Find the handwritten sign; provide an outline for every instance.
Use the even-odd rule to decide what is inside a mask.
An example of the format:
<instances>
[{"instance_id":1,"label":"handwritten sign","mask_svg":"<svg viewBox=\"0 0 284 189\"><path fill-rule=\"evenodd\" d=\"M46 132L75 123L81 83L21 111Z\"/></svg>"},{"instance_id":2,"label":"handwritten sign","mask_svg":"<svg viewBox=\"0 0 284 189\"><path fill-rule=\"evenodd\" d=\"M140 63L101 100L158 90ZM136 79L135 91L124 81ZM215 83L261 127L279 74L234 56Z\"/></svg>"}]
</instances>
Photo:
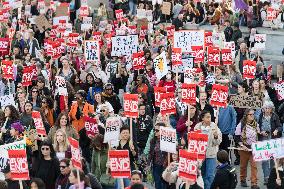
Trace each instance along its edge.
<instances>
[{"instance_id":1,"label":"handwritten sign","mask_svg":"<svg viewBox=\"0 0 284 189\"><path fill-rule=\"evenodd\" d=\"M64 77L59 76L55 76L56 83L55 84L57 92L59 95L68 96L67 88L66 85L66 81Z\"/></svg>"},{"instance_id":2,"label":"handwritten sign","mask_svg":"<svg viewBox=\"0 0 284 189\"><path fill-rule=\"evenodd\" d=\"M233 107L244 108L250 108L257 109L262 108L263 103L258 97L252 96L235 95L230 95L230 99L229 104L233 106Z\"/></svg>"},{"instance_id":3,"label":"handwritten sign","mask_svg":"<svg viewBox=\"0 0 284 189\"><path fill-rule=\"evenodd\" d=\"M253 159L256 161L263 161L268 160L272 158L280 158L284 157L283 149L284 147L284 140L280 138L278 139L274 139L262 141L259 141L251 145L252 149Z\"/></svg>"},{"instance_id":4,"label":"handwritten sign","mask_svg":"<svg viewBox=\"0 0 284 189\"><path fill-rule=\"evenodd\" d=\"M255 37L255 41L254 48L256 48L258 50L265 50L266 36L266 34L256 34L254 35Z\"/></svg>"},{"instance_id":5,"label":"handwritten sign","mask_svg":"<svg viewBox=\"0 0 284 189\"><path fill-rule=\"evenodd\" d=\"M177 140L176 137L176 130L172 128L166 127L162 127L161 125L160 130L160 150L163 151L171 153L176 153Z\"/></svg>"},{"instance_id":6,"label":"handwritten sign","mask_svg":"<svg viewBox=\"0 0 284 189\"><path fill-rule=\"evenodd\" d=\"M284 98L284 81L283 80L276 83L274 83L274 87L277 93L278 100L283 100Z\"/></svg>"},{"instance_id":7,"label":"handwritten sign","mask_svg":"<svg viewBox=\"0 0 284 189\"><path fill-rule=\"evenodd\" d=\"M130 160L129 155L129 151L127 150L110 150L108 154L109 159L110 163L111 176L114 178L129 178L131 173Z\"/></svg>"},{"instance_id":8,"label":"handwritten sign","mask_svg":"<svg viewBox=\"0 0 284 189\"><path fill-rule=\"evenodd\" d=\"M205 41L204 36L204 31L202 30L185 30L183 31L175 31L174 34L174 47L177 48L181 48L182 50L182 52L192 52L192 46L204 46Z\"/></svg>"},{"instance_id":9,"label":"handwritten sign","mask_svg":"<svg viewBox=\"0 0 284 189\"><path fill-rule=\"evenodd\" d=\"M6 106L11 105L15 106L16 105L14 97L14 94L10 94L8 95L0 96L1 109L4 110Z\"/></svg>"},{"instance_id":10,"label":"handwritten sign","mask_svg":"<svg viewBox=\"0 0 284 189\"><path fill-rule=\"evenodd\" d=\"M100 61L100 49L99 42L94 40L89 40L85 41L85 49L84 53L86 62L95 61Z\"/></svg>"},{"instance_id":11,"label":"handwritten sign","mask_svg":"<svg viewBox=\"0 0 284 189\"><path fill-rule=\"evenodd\" d=\"M118 36L112 37L112 47L111 56L119 56L132 55L132 54L137 52L138 46L138 35L129 35L127 36Z\"/></svg>"}]
</instances>

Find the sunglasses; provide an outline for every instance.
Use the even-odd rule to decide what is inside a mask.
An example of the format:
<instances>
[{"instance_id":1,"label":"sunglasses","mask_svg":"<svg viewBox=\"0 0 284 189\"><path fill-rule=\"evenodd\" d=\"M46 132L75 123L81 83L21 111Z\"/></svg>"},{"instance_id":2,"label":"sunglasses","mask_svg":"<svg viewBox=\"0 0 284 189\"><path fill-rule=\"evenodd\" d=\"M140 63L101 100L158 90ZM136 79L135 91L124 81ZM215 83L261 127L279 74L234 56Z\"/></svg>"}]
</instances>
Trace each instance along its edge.
<instances>
[{"instance_id":1,"label":"sunglasses","mask_svg":"<svg viewBox=\"0 0 284 189\"><path fill-rule=\"evenodd\" d=\"M49 151L51 149L49 148L44 148L44 147L40 149L43 151Z\"/></svg>"},{"instance_id":2,"label":"sunglasses","mask_svg":"<svg viewBox=\"0 0 284 189\"><path fill-rule=\"evenodd\" d=\"M64 169L68 166L60 166L60 168Z\"/></svg>"},{"instance_id":3,"label":"sunglasses","mask_svg":"<svg viewBox=\"0 0 284 189\"><path fill-rule=\"evenodd\" d=\"M32 93L37 93L39 91L32 91Z\"/></svg>"},{"instance_id":4,"label":"sunglasses","mask_svg":"<svg viewBox=\"0 0 284 189\"><path fill-rule=\"evenodd\" d=\"M101 110L100 111L100 112L104 112L107 111L103 109Z\"/></svg>"},{"instance_id":5,"label":"sunglasses","mask_svg":"<svg viewBox=\"0 0 284 189\"><path fill-rule=\"evenodd\" d=\"M255 114L248 114L249 116L253 116Z\"/></svg>"}]
</instances>

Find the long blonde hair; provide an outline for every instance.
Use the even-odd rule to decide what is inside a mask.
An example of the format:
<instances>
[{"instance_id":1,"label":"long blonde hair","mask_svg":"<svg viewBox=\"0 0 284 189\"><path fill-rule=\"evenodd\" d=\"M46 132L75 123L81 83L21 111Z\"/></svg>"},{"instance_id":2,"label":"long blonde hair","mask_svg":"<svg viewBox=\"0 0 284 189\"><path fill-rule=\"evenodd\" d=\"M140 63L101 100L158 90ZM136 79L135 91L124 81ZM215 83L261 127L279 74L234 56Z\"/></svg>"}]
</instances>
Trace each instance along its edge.
<instances>
[{"instance_id":1,"label":"long blonde hair","mask_svg":"<svg viewBox=\"0 0 284 189\"><path fill-rule=\"evenodd\" d=\"M66 151L67 151L69 144L68 140L67 139L67 135L65 131L61 129L58 129L55 134L54 138L53 145L55 152L59 152L59 144L57 140L57 133L61 132L63 136L63 145L64 143L63 150Z\"/></svg>"}]
</instances>

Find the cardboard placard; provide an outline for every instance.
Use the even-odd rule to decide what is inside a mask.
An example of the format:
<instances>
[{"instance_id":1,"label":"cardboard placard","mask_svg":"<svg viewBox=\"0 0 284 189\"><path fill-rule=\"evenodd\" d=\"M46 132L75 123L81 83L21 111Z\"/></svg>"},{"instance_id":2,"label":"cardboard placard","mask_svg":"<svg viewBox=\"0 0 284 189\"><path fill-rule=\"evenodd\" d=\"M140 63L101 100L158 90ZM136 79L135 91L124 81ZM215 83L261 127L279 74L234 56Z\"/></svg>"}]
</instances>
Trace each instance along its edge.
<instances>
[{"instance_id":1,"label":"cardboard placard","mask_svg":"<svg viewBox=\"0 0 284 189\"><path fill-rule=\"evenodd\" d=\"M48 29L48 28L52 28L52 26L48 21L44 15L39 15L41 16L37 16L35 19L35 23L39 29L39 30L43 30L41 31Z\"/></svg>"},{"instance_id":2,"label":"cardboard placard","mask_svg":"<svg viewBox=\"0 0 284 189\"><path fill-rule=\"evenodd\" d=\"M279 65L277 65L277 78L278 78L282 77L283 73L283 65L281 64Z\"/></svg>"},{"instance_id":3,"label":"cardboard placard","mask_svg":"<svg viewBox=\"0 0 284 189\"><path fill-rule=\"evenodd\" d=\"M68 13L69 11L68 12L69 7L67 6L57 6L56 11L56 17L64 16L68 16L70 14Z\"/></svg>"},{"instance_id":4,"label":"cardboard placard","mask_svg":"<svg viewBox=\"0 0 284 189\"><path fill-rule=\"evenodd\" d=\"M171 14L171 3L169 2L163 2L162 5L162 14L169 15Z\"/></svg>"},{"instance_id":5,"label":"cardboard placard","mask_svg":"<svg viewBox=\"0 0 284 189\"><path fill-rule=\"evenodd\" d=\"M250 108L257 109L262 108L263 103L262 101L258 99L259 98L255 96L251 96L235 95L231 95L230 98L229 104L233 106L233 107L244 108Z\"/></svg>"}]
</instances>

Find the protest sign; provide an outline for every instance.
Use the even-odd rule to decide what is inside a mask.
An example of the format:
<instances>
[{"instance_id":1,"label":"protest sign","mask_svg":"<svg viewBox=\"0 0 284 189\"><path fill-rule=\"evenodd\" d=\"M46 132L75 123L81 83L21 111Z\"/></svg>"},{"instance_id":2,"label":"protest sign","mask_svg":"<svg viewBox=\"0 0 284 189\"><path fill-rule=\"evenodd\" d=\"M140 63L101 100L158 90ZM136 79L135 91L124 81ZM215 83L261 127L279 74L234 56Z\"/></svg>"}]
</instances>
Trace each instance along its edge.
<instances>
[{"instance_id":1,"label":"protest sign","mask_svg":"<svg viewBox=\"0 0 284 189\"><path fill-rule=\"evenodd\" d=\"M129 151L127 150L109 150L108 155L110 164L111 176L114 178L129 178L131 173L130 160L129 155Z\"/></svg>"},{"instance_id":2,"label":"protest sign","mask_svg":"<svg viewBox=\"0 0 284 189\"><path fill-rule=\"evenodd\" d=\"M210 46L211 47L208 47L207 55L208 65L213 66L219 66L220 64L220 49L218 47L214 47Z\"/></svg>"},{"instance_id":3,"label":"protest sign","mask_svg":"<svg viewBox=\"0 0 284 189\"><path fill-rule=\"evenodd\" d=\"M236 52L235 47L235 42L233 41L229 42L224 42L224 48L227 49L231 49L232 57L234 60Z\"/></svg>"},{"instance_id":4,"label":"protest sign","mask_svg":"<svg viewBox=\"0 0 284 189\"><path fill-rule=\"evenodd\" d=\"M23 4L22 0L8 0L9 4L9 5L11 8L12 9L17 9L22 7L23 5Z\"/></svg>"},{"instance_id":5,"label":"protest sign","mask_svg":"<svg viewBox=\"0 0 284 189\"><path fill-rule=\"evenodd\" d=\"M204 31L202 30L186 30L182 31L175 31L174 34L174 45L172 45L176 48L181 48L183 53L186 52L192 52L192 46L204 46L205 40L204 35Z\"/></svg>"},{"instance_id":6,"label":"protest sign","mask_svg":"<svg viewBox=\"0 0 284 189\"><path fill-rule=\"evenodd\" d=\"M195 182L197 178L198 168L197 154L195 153L188 152L187 150L180 149L179 152L179 160L178 173L179 177L183 179L188 180Z\"/></svg>"},{"instance_id":7,"label":"protest sign","mask_svg":"<svg viewBox=\"0 0 284 189\"><path fill-rule=\"evenodd\" d=\"M283 65L281 64L282 65L277 65L277 72L276 75L277 73L277 78L282 78L283 72Z\"/></svg>"},{"instance_id":8,"label":"protest sign","mask_svg":"<svg viewBox=\"0 0 284 189\"><path fill-rule=\"evenodd\" d=\"M182 89L182 102L192 105L195 105L196 103L196 84L191 84L183 83L181 87Z\"/></svg>"},{"instance_id":9,"label":"protest sign","mask_svg":"<svg viewBox=\"0 0 284 189\"><path fill-rule=\"evenodd\" d=\"M52 28L52 26L49 22L44 15L40 15L35 18L35 23L39 29L40 31L44 31L50 28Z\"/></svg>"},{"instance_id":10,"label":"protest sign","mask_svg":"<svg viewBox=\"0 0 284 189\"><path fill-rule=\"evenodd\" d=\"M194 63L199 64L203 62L204 60L204 53L203 46L192 46L192 55L194 58Z\"/></svg>"},{"instance_id":11,"label":"protest sign","mask_svg":"<svg viewBox=\"0 0 284 189\"><path fill-rule=\"evenodd\" d=\"M268 7L267 10L267 18L266 19L270 21L271 21L277 18L277 10L271 7Z\"/></svg>"},{"instance_id":12,"label":"protest sign","mask_svg":"<svg viewBox=\"0 0 284 189\"><path fill-rule=\"evenodd\" d=\"M156 57L153 61L156 74L158 80L159 80L168 73L168 69L166 55L165 51L164 50L161 54Z\"/></svg>"},{"instance_id":13,"label":"protest sign","mask_svg":"<svg viewBox=\"0 0 284 189\"><path fill-rule=\"evenodd\" d=\"M86 62L95 61L99 62L100 60L100 51L99 42L94 40L88 40L86 41L85 42L85 49L84 54Z\"/></svg>"},{"instance_id":14,"label":"protest sign","mask_svg":"<svg viewBox=\"0 0 284 189\"><path fill-rule=\"evenodd\" d=\"M82 22L81 27L82 32L83 31L87 31L93 28L93 25L91 24L83 24Z\"/></svg>"},{"instance_id":15,"label":"protest sign","mask_svg":"<svg viewBox=\"0 0 284 189\"><path fill-rule=\"evenodd\" d=\"M8 150L9 162L10 166L11 178L13 180L28 180L30 179L29 174L29 166L28 166L26 150L24 149L20 149L22 150Z\"/></svg>"},{"instance_id":16,"label":"protest sign","mask_svg":"<svg viewBox=\"0 0 284 189\"><path fill-rule=\"evenodd\" d=\"M206 152L208 143L208 135L206 134L201 133L197 132L190 132L188 135L188 151L190 152L198 155L197 158L200 161L204 160L206 156Z\"/></svg>"},{"instance_id":17,"label":"protest sign","mask_svg":"<svg viewBox=\"0 0 284 189\"><path fill-rule=\"evenodd\" d=\"M78 43L78 41L79 33L70 33L68 34L67 43L66 42L67 46L72 47L77 47Z\"/></svg>"},{"instance_id":18,"label":"protest sign","mask_svg":"<svg viewBox=\"0 0 284 189\"><path fill-rule=\"evenodd\" d=\"M72 157L71 159L73 167L75 167L77 169L82 169L81 156L79 146L79 142L73 138L72 137L68 137L68 140L71 147L71 151Z\"/></svg>"},{"instance_id":19,"label":"protest sign","mask_svg":"<svg viewBox=\"0 0 284 189\"><path fill-rule=\"evenodd\" d=\"M168 38L172 38L174 35L175 30L175 26L173 25L168 26L166 28L167 36Z\"/></svg>"},{"instance_id":20,"label":"protest sign","mask_svg":"<svg viewBox=\"0 0 284 189\"><path fill-rule=\"evenodd\" d=\"M135 70L144 69L146 64L146 60L144 56L144 52L142 51L136 53L133 53L132 57L133 59L133 63L132 67L134 71Z\"/></svg>"},{"instance_id":21,"label":"protest sign","mask_svg":"<svg viewBox=\"0 0 284 189\"><path fill-rule=\"evenodd\" d=\"M138 94L131 94L125 93L124 96L124 116L128 117L137 118L138 118Z\"/></svg>"},{"instance_id":22,"label":"protest sign","mask_svg":"<svg viewBox=\"0 0 284 189\"><path fill-rule=\"evenodd\" d=\"M83 24L92 24L92 17L86 17L88 16L84 17L83 18Z\"/></svg>"},{"instance_id":23,"label":"protest sign","mask_svg":"<svg viewBox=\"0 0 284 189\"><path fill-rule=\"evenodd\" d=\"M130 35L134 35L137 34L137 29L136 25L132 25L128 26L128 31Z\"/></svg>"},{"instance_id":24,"label":"protest sign","mask_svg":"<svg viewBox=\"0 0 284 189\"><path fill-rule=\"evenodd\" d=\"M39 111L33 111L32 114L32 116L36 130L38 135L45 136L47 136L46 132L42 119L41 115Z\"/></svg>"},{"instance_id":25,"label":"protest sign","mask_svg":"<svg viewBox=\"0 0 284 189\"><path fill-rule=\"evenodd\" d=\"M205 31L204 33L205 39L204 46L207 47L213 46L212 32L210 31Z\"/></svg>"},{"instance_id":26,"label":"protest sign","mask_svg":"<svg viewBox=\"0 0 284 189\"><path fill-rule=\"evenodd\" d=\"M257 34L253 35L255 36L254 40L255 38L254 48L258 50L265 50L266 36L266 34Z\"/></svg>"},{"instance_id":27,"label":"protest sign","mask_svg":"<svg viewBox=\"0 0 284 189\"><path fill-rule=\"evenodd\" d=\"M270 81L271 81L272 71L272 64L270 64L267 68L267 80Z\"/></svg>"},{"instance_id":28,"label":"protest sign","mask_svg":"<svg viewBox=\"0 0 284 189\"><path fill-rule=\"evenodd\" d=\"M225 86L217 84L213 84L212 91L212 93L210 101L210 105L213 106L217 107L221 107L225 108L227 105L228 90L228 86Z\"/></svg>"},{"instance_id":29,"label":"protest sign","mask_svg":"<svg viewBox=\"0 0 284 189\"><path fill-rule=\"evenodd\" d=\"M145 38L148 33L148 26L141 26L140 28L139 35L140 39L145 39Z\"/></svg>"},{"instance_id":30,"label":"protest sign","mask_svg":"<svg viewBox=\"0 0 284 189\"><path fill-rule=\"evenodd\" d=\"M141 19L146 18L146 10L144 9L137 9L137 10L136 13L137 11L136 17L137 15L137 19Z\"/></svg>"},{"instance_id":31,"label":"protest sign","mask_svg":"<svg viewBox=\"0 0 284 189\"><path fill-rule=\"evenodd\" d=\"M0 51L4 52L2 51L8 51L9 45L9 38L0 38Z\"/></svg>"},{"instance_id":32,"label":"protest sign","mask_svg":"<svg viewBox=\"0 0 284 189\"><path fill-rule=\"evenodd\" d=\"M0 175L1 173L9 164L9 159L8 150L26 150L26 144L25 140L20 140L22 141L19 141L3 145L0 146Z\"/></svg>"},{"instance_id":33,"label":"protest sign","mask_svg":"<svg viewBox=\"0 0 284 189\"><path fill-rule=\"evenodd\" d=\"M16 104L14 98L14 94L10 94L8 95L0 96L1 109L4 110L6 106L11 105L16 106Z\"/></svg>"},{"instance_id":34,"label":"protest sign","mask_svg":"<svg viewBox=\"0 0 284 189\"><path fill-rule=\"evenodd\" d=\"M180 73L184 73L185 71L185 69L189 68L193 68L194 64L194 56L193 58L190 54L186 53L188 54L182 54L182 64L178 66L173 66L175 67L170 68L170 66L167 67L172 70L175 74L177 72Z\"/></svg>"},{"instance_id":35,"label":"protest sign","mask_svg":"<svg viewBox=\"0 0 284 189\"><path fill-rule=\"evenodd\" d=\"M87 117L89 116L84 116L85 123L85 127L87 136L89 136L93 137L97 134L99 133L97 122L95 118Z\"/></svg>"},{"instance_id":36,"label":"protest sign","mask_svg":"<svg viewBox=\"0 0 284 189\"><path fill-rule=\"evenodd\" d=\"M203 81L204 83L204 79L202 71L200 68L186 68L184 72L184 83L194 83L198 85L200 85Z\"/></svg>"},{"instance_id":37,"label":"protest sign","mask_svg":"<svg viewBox=\"0 0 284 189\"><path fill-rule=\"evenodd\" d=\"M112 49L111 56L117 56L132 55L132 54L137 52L138 46L138 35L129 35L127 36L118 36L112 37Z\"/></svg>"},{"instance_id":38,"label":"protest sign","mask_svg":"<svg viewBox=\"0 0 284 189\"><path fill-rule=\"evenodd\" d=\"M25 5L25 9L24 14L26 16L31 16L31 5Z\"/></svg>"},{"instance_id":39,"label":"protest sign","mask_svg":"<svg viewBox=\"0 0 284 189\"><path fill-rule=\"evenodd\" d=\"M175 94L172 92L168 93L162 93L160 96L161 99L160 104L160 113L163 115L167 115L174 114L176 113L175 98Z\"/></svg>"},{"instance_id":40,"label":"protest sign","mask_svg":"<svg viewBox=\"0 0 284 189\"><path fill-rule=\"evenodd\" d=\"M231 49L222 49L221 52L221 58L223 65L231 65L233 63L233 59Z\"/></svg>"},{"instance_id":41,"label":"protest sign","mask_svg":"<svg viewBox=\"0 0 284 189\"><path fill-rule=\"evenodd\" d=\"M160 107L161 98L161 94L166 93L166 88L162 87L158 87L154 86L154 90L155 100L155 105L156 107Z\"/></svg>"},{"instance_id":42,"label":"protest sign","mask_svg":"<svg viewBox=\"0 0 284 189\"><path fill-rule=\"evenodd\" d=\"M171 153L176 153L177 140L176 135L176 130L172 128L169 127L165 127L161 126L160 129L160 150L163 151Z\"/></svg>"},{"instance_id":43,"label":"protest sign","mask_svg":"<svg viewBox=\"0 0 284 189\"><path fill-rule=\"evenodd\" d=\"M118 117L109 117L108 119L107 117L106 123L104 139L104 143L108 143L112 141L116 141L119 140L120 131L121 123L122 125L120 118Z\"/></svg>"},{"instance_id":44,"label":"protest sign","mask_svg":"<svg viewBox=\"0 0 284 189\"><path fill-rule=\"evenodd\" d=\"M161 10L162 8L161 12L162 10L162 14L169 15L171 14L171 2L163 2L162 5Z\"/></svg>"},{"instance_id":45,"label":"protest sign","mask_svg":"<svg viewBox=\"0 0 284 189\"><path fill-rule=\"evenodd\" d=\"M59 76L55 76L56 84L55 82L57 92L59 95L68 96L67 88L66 83L66 81L64 77Z\"/></svg>"},{"instance_id":46,"label":"protest sign","mask_svg":"<svg viewBox=\"0 0 284 189\"><path fill-rule=\"evenodd\" d=\"M234 107L242 108L246 108L261 109L263 104L262 100L259 100L259 98L255 96L234 95L230 95L230 99L229 104L233 106Z\"/></svg>"},{"instance_id":47,"label":"protest sign","mask_svg":"<svg viewBox=\"0 0 284 189\"><path fill-rule=\"evenodd\" d=\"M172 65L174 66L178 66L182 64L182 55L181 48L172 48L172 56L171 54L172 61Z\"/></svg>"},{"instance_id":48,"label":"protest sign","mask_svg":"<svg viewBox=\"0 0 284 189\"><path fill-rule=\"evenodd\" d=\"M273 139L261 141L256 142L251 145L252 149L253 159L256 161L263 161L272 159L277 158L283 158L284 156L283 150L284 146L284 140L281 138L277 139Z\"/></svg>"},{"instance_id":49,"label":"protest sign","mask_svg":"<svg viewBox=\"0 0 284 189\"><path fill-rule=\"evenodd\" d=\"M246 79L254 79L256 71L256 61L248 60L244 60L243 63L243 78Z\"/></svg>"},{"instance_id":50,"label":"protest sign","mask_svg":"<svg viewBox=\"0 0 284 189\"><path fill-rule=\"evenodd\" d=\"M23 86L27 86L32 85L32 81L34 74L33 70L35 69L35 66L25 66L23 69L22 84Z\"/></svg>"},{"instance_id":51,"label":"protest sign","mask_svg":"<svg viewBox=\"0 0 284 189\"><path fill-rule=\"evenodd\" d=\"M102 33L100 32L93 32L92 37L93 35L93 40L101 42L102 40Z\"/></svg>"},{"instance_id":52,"label":"protest sign","mask_svg":"<svg viewBox=\"0 0 284 189\"><path fill-rule=\"evenodd\" d=\"M115 10L115 15L117 20L121 20L124 16L123 15L123 10L121 9L117 10Z\"/></svg>"},{"instance_id":53,"label":"protest sign","mask_svg":"<svg viewBox=\"0 0 284 189\"><path fill-rule=\"evenodd\" d=\"M283 80L276 83L274 83L274 87L277 93L278 100L283 100L284 98L284 81Z\"/></svg>"},{"instance_id":54,"label":"protest sign","mask_svg":"<svg viewBox=\"0 0 284 189\"><path fill-rule=\"evenodd\" d=\"M2 77L6 79L14 79L14 74L13 61L6 60L2 60L2 68L1 66L2 72Z\"/></svg>"}]
</instances>

